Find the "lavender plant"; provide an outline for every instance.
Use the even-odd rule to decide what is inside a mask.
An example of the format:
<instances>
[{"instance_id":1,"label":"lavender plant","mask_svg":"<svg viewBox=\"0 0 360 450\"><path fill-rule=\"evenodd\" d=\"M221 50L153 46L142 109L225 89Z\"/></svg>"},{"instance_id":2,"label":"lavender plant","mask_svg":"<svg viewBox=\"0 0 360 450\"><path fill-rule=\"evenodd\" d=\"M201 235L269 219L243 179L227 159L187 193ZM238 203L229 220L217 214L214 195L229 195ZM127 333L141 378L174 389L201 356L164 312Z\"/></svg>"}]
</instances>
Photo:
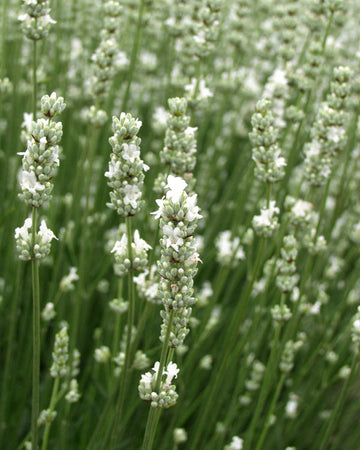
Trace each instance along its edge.
<instances>
[{"instance_id":1,"label":"lavender plant","mask_svg":"<svg viewBox=\"0 0 360 450\"><path fill-rule=\"evenodd\" d=\"M27 448L95 450L105 448L183 449L357 449L359 441L359 276L360 210L357 197L360 187L359 145L360 141L359 2L354 0L273 0L105 1L2 0L0 10L0 249L3 257L0 266L0 447L6 450Z\"/></svg>"}]
</instances>

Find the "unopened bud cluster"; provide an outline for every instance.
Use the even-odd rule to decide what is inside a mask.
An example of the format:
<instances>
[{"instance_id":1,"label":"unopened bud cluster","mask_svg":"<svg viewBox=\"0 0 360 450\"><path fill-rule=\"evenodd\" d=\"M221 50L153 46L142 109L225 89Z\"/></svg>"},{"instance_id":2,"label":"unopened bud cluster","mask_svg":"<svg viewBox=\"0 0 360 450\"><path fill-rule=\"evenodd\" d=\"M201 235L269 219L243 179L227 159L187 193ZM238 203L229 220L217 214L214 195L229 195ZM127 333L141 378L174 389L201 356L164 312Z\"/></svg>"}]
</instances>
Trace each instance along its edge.
<instances>
[{"instance_id":1,"label":"unopened bud cluster","mask_svg":"<svg viewBox=\"0 0 360 450\"><path fill-rule=\"evenodd\" d=\"M269 183L277 182L283 178L284 174L285 159L281 156L281 152L277 143L278 137L278 131L274 124L275 120L273 115L270 110L271 103L269 99L263 98L256 104L256 110L251 119L253 130L249 134L250 141L253 145L253 153L252 158L255 163L255 176L259 179Z\"/></svg>"},{"instance_id":2,"label":"unopened bud cluster","mask_svg":"<svg viewBox=\"0 0 360 450\"><path fill-rule=\"evenodd\" d=\"M49 255L51 246L50 244L52 239L56 238L53 232L46 226L46 222L42 220L38 231L35 235L35 240L33 243L33 238L31 230L32 228L32 218L27 218L24 223L23 227L17 228L15 230L16 249L20 259L25 261L33 259L42 259Z\"/></svg>"},{"instance_id":3,"label":"unopened bud cluster","mask_svg":"<svg viewBox=\"0 0 360 450\"><path fill-rule=\"evenodd\" d=\"M138 387L140 398L151 403L151 407L156 408L168 408L172 406L176 403L178 396L176 392L176 386L172 384L173 378L176 378L179 371L176 364L171 362L168 364L166 370L162 371L159 389L157 393L156 386L158 377L158 373L160 368L160 363L156 362L151 372L147 372L141 376L140 382Z\"/></svg>"},{"instance_id":4,"label":"unopened bud cluster","mask_svg":"<svg viewBox=\"0 0 360 450\"><path fill-rule=\"evenodd\" d=\"M81 395L79 391L78 381L76 379L72 379L70 382L70 386L69 390L66 395L65 398L68 403L76 403L80 399Z\"/></svg>"},{"instance_id":5,"label":"unopened bud cluster","mask_svg":"<svg viewBox=\"0 0 360 450\"><path fill-rule=\"evenodd\" d=\"M57 415L57 412L50 409L45 409L40 412L37 422L38 426L40 426L50 424L54 421Z\"/></svg>"},{"instance_id":6,"label":"unopened bud cluster","mask_svg":"<svg viewBox=\"0 0 360 450\"><path fill-rule=\"evenodd\" d=\"M165 137L164 147L160 154L161 162L170 167L170 173L183 177L188 183L192 177L192 172L194 169L196 161L196 140L195 136L197 128L189 127L190 117L186 115L187 105L187 99L175 97L168 100L170 113L167 120L167 127Z\"/></svg>"},{"instance_id":7,"label":"unopened bud cluster","mask_svg":"<svg viewBox=\"0 0 360 450\"><path fill-rule=\"evenodd\" d=\"M296 199L288 195L285 200L285 209L286 207L290 227L293 234L297 233L298 242L300 242L310 253L315 254L324 251L327 245L324 236L320 235L317 235L316 231L319 218L318 213L315 211L312 203L300 199Z\"/></svg>"},{"instance_id":8,"label":"unopened bud cluster","mask_svg":"<svg viewBox=\"0 0 360 450\"><path fill-rule=\"evenodd\" d=\"M223 3L219 0L208 0L203 2L196 12L193 14L193 18L191 30L189 34L185 35L181 43L181 53L191 61L194 57L201 59L210 54L215 44L219 31L219 19L221 3Z\"/></svg>"},{"instance_id":9,"label":"unopened bud cluster","mask_svg":"<svg viewBox=\"0 0 360 450\"><path fill-rule=\"evenodd\" d=\"M93 75L91 79L91 93L94 98L99 100L100 104L105 102L111 87L112 81L116 73L118 61L124 60L128 64L127 58L120 54L118 42L120 26L120 16L123 8L119 0L110 0L105 2L103 9L105 14L104 21L104 27L101 31L101 40L92 57L93 67Z\"/></svg>"},{"instance_id":10,"label":"unopened bud cluster","mask_svg":"<svg viewBox=\"0 0 360 450\"><path fill-rule=\"evenodd\" d=\"M279 225L277 214L278 215L280 211L278 207L276 207L276 201L270 201L268 209L266 206L260 209L260 215L254 217L252 223L255 231L257 235L264 237L270 237L278 227Z\"/></svg>"},{"instance_id":11,"label":"unopened bud cluster","mask_svg":"<svg viewBox=\"0 0 360 450\"><path fill-rule=\"evenodd\" d=\"M91 105L89 108L85 108L82 112L82 118L84 122L96 128L99 128L103 126L106 122L107 118L107 114L104 110L100 109L98 109L95 105Z\"/></svg>"},{"instance_id":12,"label":"unopened bud cluster","mask_svg":"<svg viewBox=\"0 0 360 450\"><path fill-rule=\"evenodd\" d=\"M256 359L255 361L251 362L252 366L249 378L245 381L245 385L246 391L243 395L240 396L239 401L243 406L249 405L253 400L253 393L259 390L264 375L265 369L265 365Z\"/></svg>"},{"instance_id":13,"label":"unopened bud cluster","mask_svg":"<svg viewBox=\"0 0 360 450\"><path fill-rule=\"evenodd\" d=\"M134 240L131 244L131 252L132 250L131 259L128 253L128 242L127 235L123 234L121 240L116 242L111 252L114 254L115 262L114 268L116 275L123 276L131 271L139 271L143 270L147 267L148 263L147 251L152 248L140 237L139 231L135 229L134 236Z\"/></svg>"},{"instance_id":14,"label":"unopened bud cluster","mask_svg":"<svg viewBox=\"0 0 360 450\"><path fill-rule=\"evenodd\" d=\"M297 278L295 274L296 270L295 261L298 252L297 249L297 241L293 235L289 235L284 238L283 246L281 250L281 259L278 260L277 265L278 274L276 278L276 286L280 289L282 293L288 293L292 291L296 284Z\"/></svg>"},{"instance_id":15,"label":"unopened bud cluster","mask_svg":"<svg viewBox=\"0 0 360 450\"><path fill-rule=\"evenodd\" d=\"M53 362L50 371L51 376L55 378L61 378L66 377L69 373L68 361L69 357L69 352L68 348L69 342L68 332L66 327L64 327L56 334L53 354L52 352Z\"/></svg>"},{"instance_id":16,"label":"unopened bud cluster","mask_svg":"<svg viewBox=\"0 0 360 450\"><path fill-rule=\"evenodd\" d=\"M279 366L281 371L285 373L289 372L293 369L294 365L294 360L296 352L303 346L304 342L301 339L297 341L293 341L291 340L286 342L285 347L281 356L280 364Z\"/></svg>"},{"instance_id":17,"label":"unopened bud cluster","mask_svg":"<svg viewBox=\"0 0 360 450\"><path fill-rule=\"evenodd\" d=\"M109 170L105 173L105 177L109 178L108 185L113 189L110 193L110 197L111 203L106 204L112 209L116 210L119 215L126 216L132 216L139 212L143 203L141 190L143 186L144 178L144 174L149 168L140 157L140 144L141 140L137 135L142 124L139 120L134 118L129 114L121 113L120 118L113 116L112 127L114 134L109 140L111 146L113 151L109 165Z\"/></svg>"},{"instance_id":18,"label":"unopened bud cluster","mask_svg":"<svg viewBox=\"0 0 360 450\"><path fill-rule=\"evenodd\" d=\"M24 34L27 38L35 41L43 39L47 37L50 29L51 24L57 23L50 16L50 4L49 0L23 0L24 10L24 14L19 15L18 19L21 23L21 27Z\"/></svg>"},{"instance_id":19,"label":"unopened bud cluster","mask_svg":"<svg viewBox=\"0 0 360 450\"><path fill-rule=\"evenodd\" d=\"M331 84L330 92L327 97L326 101L321 104L314 124L311 130L311 142L305 145L305 175L310 184L314 186L319 186L324 185L330 176L336 155L343 150L346 143L346 127L348 116L346 109L346 104L351 92L351 70L347 67L339 67L334 69L334 80Z\"/></svg>"},{"instance_id":20,"label":"unopened bud cluster","mask_svg":"<svg viewBox=\"0 0 360 450\"><path fill-rule=\"evenodd\" d=\"M195 245L194 232L197 226L198 219L202 217L199 213L199 208L196 204L197 200L197 194L189 195L185 192L186 183L182 178L169 175L166 195L160 200L156 200L159 210L154 213L156 218L160 218L160 228L162 236L160 240L161 250L161 256L158 262L158 271L161 278L159 286L159 294L165 309L162 313L163 322L161 334L161 341L165 337L170 314L173 309L173 325L169 343L172 348L181 345L188 332L187 326L191 311L191 307L195 302L193 295L193 278L197 271L197 264L200 260Z\"/></svg>"},{"instance_id":21,"label":"unopened bud cluster","mask_svg":"<svg viewBox=\"0 0 360 450\"><path fill-rule=\"evenodd\" d=\"M52 180L59 165L59 143L62 136L62 123L53 121L52 118L61 113L65 108L65 104L62 97L57 97L56 93L52 93L50 97L46 95L41 98L41 111L47 119L39 119L31 124L30 138L27 141L27 147L25 152L18 154L23 155L22 164L22 170L19 177L22 193L18 196L28 204L38 208L46 201L50 199L53 188Z\"/></svg>"}]
</instances>

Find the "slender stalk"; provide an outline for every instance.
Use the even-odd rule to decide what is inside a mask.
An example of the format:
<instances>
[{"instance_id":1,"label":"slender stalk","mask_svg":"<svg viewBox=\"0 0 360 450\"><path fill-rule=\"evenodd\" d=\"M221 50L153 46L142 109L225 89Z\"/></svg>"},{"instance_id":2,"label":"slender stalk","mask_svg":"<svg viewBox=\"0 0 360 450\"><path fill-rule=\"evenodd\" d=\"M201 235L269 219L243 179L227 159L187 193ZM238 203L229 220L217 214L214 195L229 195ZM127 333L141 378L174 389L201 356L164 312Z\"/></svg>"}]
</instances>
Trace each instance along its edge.
<instances>
[{"instance_id":1,"label":"slender stalk","mask_svg":"<svg viewBox=\"0 0 360 450\"><path fill-rule=\"evenodd\" d=\"M256 446L255 450L261 450L268 431L269 429L269 421L274 410L278 399L280 395L285 379L286 374L282 372L282 374L276 388L276 390L272 399L269 410L266 416L265 422L261 432L259 440Z\"/></svg>"},{"instance_id":2,"label":"slender stalk","mask_svg":"<svg viewBox=\"0 0 360 450\"><path fill-rule=\"evenodd\" d=\"M272 344L272 348L269 359L264 376L259 396L253 416L250 425L247 437L246 438L246 448L251 449L252 440L256 429L258 425L260 416L264 406L271 384L274 368L274 362L278 353L278 344L280 333L280 326L279 324L275 330L275 334L274 341Z\"/></svg>"},{"instance_id":3,"label":"slender stalk","mask_svg":"<svg viewBox=\"0 0 360 450\"><path fill-rule=\"evenodd\" d=\"M49 411L50 415L53 411L56 403L59 384L60 379L56 378L54 383L50 402ZM51 426L51 422L50 421L46 423L43 440L42 446L42 450L47 450L49 435Z\"/></svg>"},{"instance_id":4,"label":"slender stalk","mask_svg":"<svg viewBox=\"0 0 360 450\"><path fill-rule=\"evenodd\" d=\"M2 77L5 75L6 61L6 32L7 14L8 0L3 0L2 14L1 35L1 56L0 77Z\"/></svg>"},{"instance_id":5,"label":"slender stalk","mask_svg":"<svg viewBox=\"0 0 360 450\"><path fill-rule=\"evenodd\" d=\"M232 361L231 355L233 348L231 344L237 342L237 331L239 326L242 322L253 288L255 282L259 274L263 262L265 242L265 238L261 238L256 259L250 280L247 285L239 303L239 307L233 314L223 340L222 352L221 353L222 357L219 361L219 367L214 368L215 377L209 388L206 392L206 397L207 399L201 415L200 415L195 427L196 431L195 436L191 445L189 443L189 449L196 449L203 434L204 427L209 426L208 419L214 400ZM245 345L245 341L243 341L241 346Z\"/></svg>"},{"instance_id":6,"label":"slender stalk","mask_svg":"<svg viewBox=\"0 0 360 450\"><path fill-rule=\"evenodd\" d=\"M351 371L342 389L335 406L331 414L329 421L327 422L327 426L324 432L319 446L319 450L324 450L334 426L335 422L337 418L340 413L347 395L351 380L352 380L353 376L356 371L358 364L358 360L359 354L354 353L351 367Z\"/></svg>"},{"instance_id":7,"label":"slender stalk","mask_svg":"<svg viewBox=\"0 0 360 450\"><path fill-rule=\"evenodd\" d=\"M142 447L142 450L151 450L152 448L158 422L160 417L161 410L162 409L158 408L158 412L155 408L151 408L148 417L144 439ZM159 392L164 367L167 360L167 356L169 347L169 341L172 327L173 319L173 310L171 310L169 314L169 319L166 332L165 338L163 342L158 373L155 386L155 392Z\"/></svg>"},{"instance_id":8,"label":"slender stalk","mask_svg":"<svg viewBox=\"0 0 360 450\"><path fill-rule=\"evenodd\" d=\"M116 317L114 334L113 338L112 349L112 354L115 355L117 354L120 337L121 317L121 315L117 313ZM120 299L122 295L123 287L123 278L119 278L118 283L118 291L117 295L118 299Z\"/></svg>"},{"instance_id":9,"label":"slender stalk","mask_svg":"<svg viewBox=\"0 0 360 450\"><path fill-rule=\"evenodd\" d=\"M111 448L115 448L120 422L122 415L125 395L128 382L128 374L130 366L130 362L132 357L131 353L132 329L134 324L135 308L135 293L132 268L131 267L128 276L128 294L129 298L128 321L127 326L125 358L118 399L114 424L111 437ZM128 246L128 256L130 261L132 262L132 229L131 218L129 215L126 219L126 226Z\"/></svg>"},{"instance_id":10,"label":"slender stalk","mask_svg":"<svg viewBox=\"0 0 360 450\"><path fill-rule=\"evenodd\" d=\"M36 120L37 106L37 41L33 41L33 89L32 96L33 94L32 101L33 120Z\"/></svg>"},{"instance_id":11,"label":"slender stalk","mask_svg":"<svg viewBox=\"0 0 360 450\"><path fill-rule=\"evenodd\" d=\"M32 418L31 422L32 436L32 448L37 450L38 437L37 422L39 414L39 389L40 367L40 294L38 261L34 258L32 261L32 281L33 303L33 355L32 388ZM36 208L33 208L32 215L32 241L34 246L35 240L37 213Z\"/></svg>"}]
</instances>

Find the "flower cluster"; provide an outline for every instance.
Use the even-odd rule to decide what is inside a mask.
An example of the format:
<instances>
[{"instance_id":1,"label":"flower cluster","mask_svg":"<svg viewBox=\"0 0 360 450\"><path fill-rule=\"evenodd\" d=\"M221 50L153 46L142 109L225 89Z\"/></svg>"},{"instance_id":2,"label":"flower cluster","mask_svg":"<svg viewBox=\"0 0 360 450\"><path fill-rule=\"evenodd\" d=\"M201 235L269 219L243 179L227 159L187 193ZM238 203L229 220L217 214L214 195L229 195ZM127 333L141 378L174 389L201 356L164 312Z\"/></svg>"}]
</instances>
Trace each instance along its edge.
<instances>
[{"instance_id":1,"label":"flower cluster","mask_svg":"<svg viewBox=\"0 0 360 450\"><path fill-rule=\"evenodd\" d=\"M40 426L45 425L52 423L55 419L57 415L57 412L50 409L45 409L40 412L37 423L39 427Z\"/></svg>"},{"instance_id":2,"label":"flower cluster","mask_svg":"<svg viewBox=\"0 0 360 450\"><path fill-rule=\"evenodd\" d=\"M320 186L325 184L330 176L336 155L343 150L346 143L346 131L345 127L348 115L345 110L346 104L351 91L351 70L347 67L339 67L334 69L334 80L331 84L330 92L327 97L327 101L321 104L314 124L311 130L311 142L306 144L304 149L305 155L305 175L310 184L314 186Z\"/></svg>"},{"instance_id":3,"label":"flower cluster","mask_svg":"<svg viewBox=\"0 0 360 450\"><path fill-rule=\"evenodd\" d=\"M284 237L283 247L281 250L281 259L278 260L277 265L278 274L276 278L276 284L279 289L284 293L288 293L292 291L296 284L297 280L295 273L296 269L295 264L295 260L297 256L297 241L293 235L289 235Z\"/></svg>"},{"instance_id":4,"label":"flower cluster","mask_svg":"<svg viewBox=\"0 0 360 450\"><path fill-rule=\"evenodd\" d=\"M128 240L126 234L123 234L121 240L117 241L111 251L114 255L115 259L115 264L114 268L117 276L123 276L127 274L130 270L134 270L138 271L143 270L147 267L148 263L147 252L151 247L147 242L140 238L139 230L135 230L134 235L134 240L131 244L132 252L132 262L130 259L128 253Z\"/></svg>"},{"instance_id":5,"label":"flower cluster","mask_svg":"<svg viewBox=\"0 0 360 450\"><path fill-rule=\"evenodd\" d=\"M236 237L232 238L230 229L220 233L217 238L215 243L217 250L217 259L219 263L223 265L230 265L235 266L237 261L245 259L245 254L243 248L240 244L240 238Z\"/></svg>"},{"instance_id":6,"label":"flower cluster","mask_svg":"<svg viewBox=\"0 0 360 450\"><path fill-rule=\"evenodd\" d=\"M189 61L196 59L202 59L210 53L214 47L219 30L219 18L221 2L220 0L207 0L202 2L199 8L192 13L193 20L188 34L184 36L180 43L179 49L185 58L187 57Z\"/></svg>"},{"instance_id":7,"label":"flower cluster","mask_svg":"<svg viewBox=\"0 0 360 450\"><path fill-rule=\"evenodd\" d=\"M68 403L75 403L80 399L81 395L79 391L79 387L78 382L76 379L72 379L70 382L70 386L69 390L66 395L65 398Z\"/></svg>"},{"instance_id":8,"label":"flower cluster","mask_svg":"<svg viewBox=\"0 0 360 450\"><path fill-rule=\"evenodd\" d=\"M155 264L151 266L150 270L146 270L140 274L136 277L134 277L134 282L137 286L137 289L139 297L151 303L157 304L161 304L161 299L159 295L159 276L156 270L156 266Z\"/></svg>"},{"instance_id":9,"label":"flower cluster","mask_svg":"<svg viewBox=\"0 0 360 450\"><path fill-rule=\"evenodd\" d=\"M51 367L50 372L51 376L55 378L61 378L66 377L69 373L68 361L69 357L69 352L68 348L69 340L67 327L63 327L56 335L55 340L54 349L52 354L53 358L53 363Z\"/></svg>"},{"instance_id":10,"label":"flower cluster","mask_svg":"<svg viewBox=\"0 0 360 450\"><path fill-rule=\"evenodd\" d=\"M46 322L50 322L56 315L55 307L53 303L52 302L48 302L43 309L41 313L41 315L42 319Z\"/></svg>"},{"instance_id":11,"label":"flower cluster","mask_svg":"<svg viewBox=\"0 0 360 450\"><path fill-rule=\"evenodd\" d=\"M286 102L289 96L289 89L287 77L285 71L280 68L276 68L273 74L269 78L265 86L263 94L263 98L271 99L272 108L272 112L274 115L274 126L277 128L283 128L286 126L286 122L284 118Z\"/></svg>"},{"instance_id":12,"label":"flower cluster","mask_svg":"<svg viewBox=\"0 0 360 450\"><path fill-rule=\"evenodd\" d=\"M249 364L253 364L251 370L249 377L245 382L246 392L240 396L239 400L242 405L246 405L250 404L253 400L253 393L257 391L260 387L263 379L265 370L265 366L261 361L256 360L254 361L249 361Z\"/></svg>"},{"instance_id":13,"label":"flower cluster","mask_svg":"<svg viewBox=\"0 0 360 450\"><path fill-rule=\"evenodd\" d=\"M7 96L11 94L13 90L13 85L9 78L7 77L3 77L5 78L0 78L0 97L2 98Z\"/></svg>"},{"instance_id":14,"label":"flower cluster","mask_svg":"<svg viewBox=\"0 0 360 450\"><path fill-rule=\"evenodd\" d=\"M256 110L251 119L253 130L249 133L249 137L253 145L253 154L252 158L256 164L255 169L255 176L260 179L268 183L276 182L282 179L284 175L284 166L286 166L285 159L281 156L281 152L277 143L278 137L278 131L274 124L275 120L270 110L271 103L269 99L263 98L256 104Z\"/></svg>"},{"instance_id":15,"label":"flower cluster","mask_svg":"<svg viewBox=\"0 0 360 450\"><path fill-rule=\"evenodd\" d=\"M232 440L229 444L224 447L224 450L242 450L244 441L240 437L236 436L233 436Z\"/></svg>"},{"instance_id":16,"label":"flower cluster","mask_svg":"<svg viewBox=\"0 0 360 450\"><path fill-rule=\"evenodd\" d=\"M151 372L147 372L141 376L138 388L140 397L142 399L151 402L151 407L156 408L169 408L175 404L178 397L175 385L171 384L173 379L176 378L179 371L176 364L171 362L167 366L166 370L162 371L160 383L159 392L156 392L156 388L157 380L159 375L160 363L156 362Z\"/></svg>"},{"instance_id":17,"label":"flower cluster","mask_svg":"<svg viewBox=\"0 0 360 450\"><path fill-rule=\"evenodd\" d=\"M52 239L57 239L53 232L46 226L46 222L42 220L38 231L35 235L35 242L33 242L31 230L32 226L32 219L28 217L25 221L23 226L15 229L16 248L21 260L42 259L49 255Z\"/></svg>"},{"instance_id":18,"label":"flower cluster","mask_svg":"<svg viewBox=\"0 0 360 450\"><path fill-rule=\"evenodd\" d=\"M165 137L164 149L160 153L161 162L169 166L172 174L182 176L187 182L192 177L191 173L195 167L196 159L196 140L195 136L197 128L189 127L190 117L186 115L187 103L186 98L170 98L168 102L170 113L167 120L167 127Z\"/></svg>"},{"instance_id":19,"label":"flower cluster","mask_svg":"<svg viewBox=\"0 0 360 450\"><path fill-rule=\"evenodd\" d=\"M53 188L52 178L53 178L59 165L59 143L62 136L62 123L53 121L52 118L61 113L65 108L65 104L62 97L57 97L56 93L52 93L50 97L46 95L41 98L41 111L47 119L39 119L31 124L31 130L27 145L26 151L18 154L23 155L22 164L22 170L19 175L21 188L22 192L18 196L25 202L37 208L41 206L44 202L50 199Z\"/></svg>"},{"instance_id":20,"label":"flower cluster","mask_svg":"<svg viewBox=\"0 0 360 450\"><path fill-rule=\"evenodd\" d=\"M79 280L79 276L77 272L77 268L75 267L71 267L70 270L69 274L63 277L60 282L60 290L64 292L67 292L72 291L75 289L74 282L78 281Z\"/></svg>"},{"instance_id":21,"label":"flower cluster","mask_svg":"<svg viewBox=\"0 0 360 450\"><path fill-rule=\"evenodd\" d=\"M82 112L82 118L84 121L84 123L88 123L92 126L96 128L99 128L103 126L106 122L107 118L107 114L104 110L96 108L96 106L92 104L89 108L85 108Z\"/></svg>"},{"instance_id":22,"label":"flower cluster","mask_svg":"<svg viewBox=\"0 0 360 450\"><path fill-rule=\"evenodd\" d=\"M269 208L263 206L260 211L260 215L254 217L252 223L255 231L259 236L266 237L270 237L279 226L277 215L280 211L278 207L276 207L276 201L270 201Z\"/></svg>"},{"instance_id":23,"label":"flower cluster","mask_svg":"<svg viewBox=\"0 0 360 450\"><path fill-rule=\"evenodd\" d=\"M127 65L128 61L125 55L119 50L118 41L118 30L121 29L119 22L121 14L123 8L119 0L109 0L104 3L103 9L105 13L104 22L104 27L101 31L101 40L92 57L93 67L93 75L90 81L91 93L94 98L98 100L101 104L105 102L111 87L111 84L119 65ZM103 110L101 113L105 113Z\"/></svg>"},{"instance_id":24,"label":"flower cluster","mask_svg":"<svg viewBox=\"0 0 360 450\"><path fill-rule=\"evenodd\" d=\"M142 195L141 190L144 180L144 174L149 168L140 157L140 144L141 140L137 135L142 123L138 119L134 119L131 114L121 113L120 118L113 116L112 127L114 134L109 140L111 146L113 151L109 165L109 169L104 175L109 179L108 184L113 190L110 194L111 203L106 204L112 209L116 210L118 214L125 216L133 216L141 209L142 203L141 197Z\"/></svg>"},{"instance_id":25,"label":"flower cluster","mask_svg":"<svg viewBox=\"0 0 360 450\"><path fill-rule=\"evenodd\" d=\"M197 220L202 217L199 213L199 208L196 204L197 200L197 194L188 195L185 190L187 184L182 178L169 175L166 194L162 199L156 200L159 207L158 211L154 212L156 218L160 218L160 227L162 235L160 240L161 250L161 256L158 262L158 269L161 279L159 287L159 294L165 309L161 314L163 319L161 335L161 340L164 340L171 310L173 315L173 326L170 335L169 346L174 347L181 345L188 332L187 326L191 312L191 305L195 303L193 296L193 278L197 271L197 264L200 260L195 245L194 232L197 226Z\"/></svg>"},{"instance_id":26,"label":"flower cluster","mask_svg":"<svg viewBox=\"0 0 360 450\"><path fill-rule=\"evenodd\" d=\"M49 16L50 11L50 4L49 0L23 0L24 7L25 13L18 16L18 20L21 22L21 26L24 34L27 38L35 41L43 39L47 37L50 29L51 24L57 23Z\"/></svg>"},{"instance_id":27,"label":"flower cluster","mask_svg":"<svg viewBox=\"0 0 360 450\"><path fill-rule=\"evenodd\" d=\"M285 373L289 373L293 368L294 364L295 353L303 346L304 342L302 339L297 340L299 341L295 341L291 340L286 342L283 352L281 356L280 364L279 366L281 371Z\"/></svg>"},{"instance_id":28,"label":"flower cluster","mask_svg":"<svg viewBox=\"0 0 360 450\"><path fill-rule=\"evenodd\" d=\"M318 213L315 211L312 203L300 199L296 199L288 195L285 200L285 208L286 208L290 226L292 233L297 235L298 241L313 254L323 251L326 247L326 241L323 235L317 235L316 231L318 223L319 217Z\"/></svg>"}]
</instances>

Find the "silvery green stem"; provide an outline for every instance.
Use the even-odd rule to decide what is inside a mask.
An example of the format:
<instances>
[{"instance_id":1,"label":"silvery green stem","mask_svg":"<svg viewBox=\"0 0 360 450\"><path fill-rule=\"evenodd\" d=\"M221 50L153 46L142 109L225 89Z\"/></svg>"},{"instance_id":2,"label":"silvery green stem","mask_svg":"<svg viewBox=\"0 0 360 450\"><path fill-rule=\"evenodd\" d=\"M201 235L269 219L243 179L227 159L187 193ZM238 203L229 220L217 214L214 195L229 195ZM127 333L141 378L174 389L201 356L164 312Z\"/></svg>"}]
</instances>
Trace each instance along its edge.
<instances>
[{"instance_id":1,"label":"silvery green stem","mask_svg":"<svg viewBox=\"0 0 360 450\"><path fill-rule=\"evenodd\" d=\"M33 118L36 122L37 105L36 107L37 97L37 42L35 39L33 42L33 95L32 102Z\"/></svg>"},{"instance_id":2,"label":"silvery green stem","mask_svg":"<svg viewBox=\"0 0 360 450\"><path fill-rule=\"evenodd\" d=\"M152 448L158 422L160 417L161 409L159 408L150 408L146 428L144 439L142 447L142 450L151 450ZM168 347L173 320L173 310L171 310L169 315L169 319L167 328L165 338L163 342L160 360L159 370L158 370L155 388L155 392L159 392L163 371L167 358L168 351Z\"/></svg>"},{"instance_id":3,"label":"silvery green stem","mask_svg":"<svg viewBox=\"0 0 360 450\"><path fill-rule=\"evenodd\" d=\"M280 331L280 326L279 324L275 330L275 334L274 341L272 344L272 349L266 368L259 396L249 429L249 433L246 438L246 448L251 449L252 440L262 411L271 385L272 376L273 376L274 363L278 350L277 346L279 341Z\"/></svg>"},{"instance_id":4,"label":"silvery green stem","mask_svg":"<svg viewBox=\"0 0 360 450\"><path fill-rule=\"evenodd\" d=\"M6 32L7 14L8 0L3 0L2 15L2 19L1 30L2 28L1 37L1 64L0 77L2 77L5 75L6 61Z\"/></svg>"},{"instance_id":5,"label":"silvery green stem","mask_svg":"<svg viewBox=\"0 0 360 450\"><path fill-rule=\"evenodd\" d=\"M125 358L124 365L121 377L121 381L114 425L111 437L111 448L115 448L117 436L119 431L119 422L122 416L125 393L128 382L128 374L130 366L130 362L132 357L131 353L132 330L134 322L135 308L135 292L134 288L132 266L130 269L128 276L128 294L129 298L128 321L127 326ZM128 254L129 259L132 263L132 231L131 216L126 216L126 228L127 236Z\"/></svg>"},{"instance_id":6,"label":"silvery green stem","mask_svg":"<svg viewBox=\"0 0 360 450\"><path fill-rule=\"evenodd\" d=\"M32 261L32 280L33 302L33 361L32 384L32 418L31 422L32 436L32 448L37 449L38 436L37 423L39 412L39 388L40 366L40 294L38 261L34 258ZM32 215L32 242L35 243L36 224L37 214L36 208L33 208Z\"/></svg>"},{"instance_id":7,"label":"silvery green stem","mask_svg":"<svg viewBox=\"0 0 360 450\"><path fill-rule=\"evenodd\" d=\"M56 378L54 382L51 398L50 403L49 409L50 415L53 411L56 403L59 384L60 378ZM42 446L42 450L46 450L47 448L49 435L50 431L51 423L50 421L46 423L43 440Z\"/></svg>"},{"instance_id":8,"label":"silvery green stem","mask_svg":"<svg viewBox=\"0 0 360 450\"><path fill-rule=\"evenodd\" d=\"M255 450L259 450L262 448L264 440L265 440L269 427L268 422L269 421L274 410L282 388L284 383L286 374L282 373L279 381L277 385L275 393L271 402L271 404L268 413L267 413L264 425L258 442Z\"/></svg>"},{"instance_id":9,"label":"silvery green stem","mask_svg":"<svg viewBox=\"0 0 360 450\"><path fill-rule=\"evenodd\" d=\"M334 424L343 406L351 382L354 374L358 366L358 361L359 355L356 353L354 353L351 367L351 371L342 389L335 406L332 412L325 431L323 434L320 445L318 446L319 450L324 450L325 448L331 433L333 430Z\"/></svg>"}]
</instances>

